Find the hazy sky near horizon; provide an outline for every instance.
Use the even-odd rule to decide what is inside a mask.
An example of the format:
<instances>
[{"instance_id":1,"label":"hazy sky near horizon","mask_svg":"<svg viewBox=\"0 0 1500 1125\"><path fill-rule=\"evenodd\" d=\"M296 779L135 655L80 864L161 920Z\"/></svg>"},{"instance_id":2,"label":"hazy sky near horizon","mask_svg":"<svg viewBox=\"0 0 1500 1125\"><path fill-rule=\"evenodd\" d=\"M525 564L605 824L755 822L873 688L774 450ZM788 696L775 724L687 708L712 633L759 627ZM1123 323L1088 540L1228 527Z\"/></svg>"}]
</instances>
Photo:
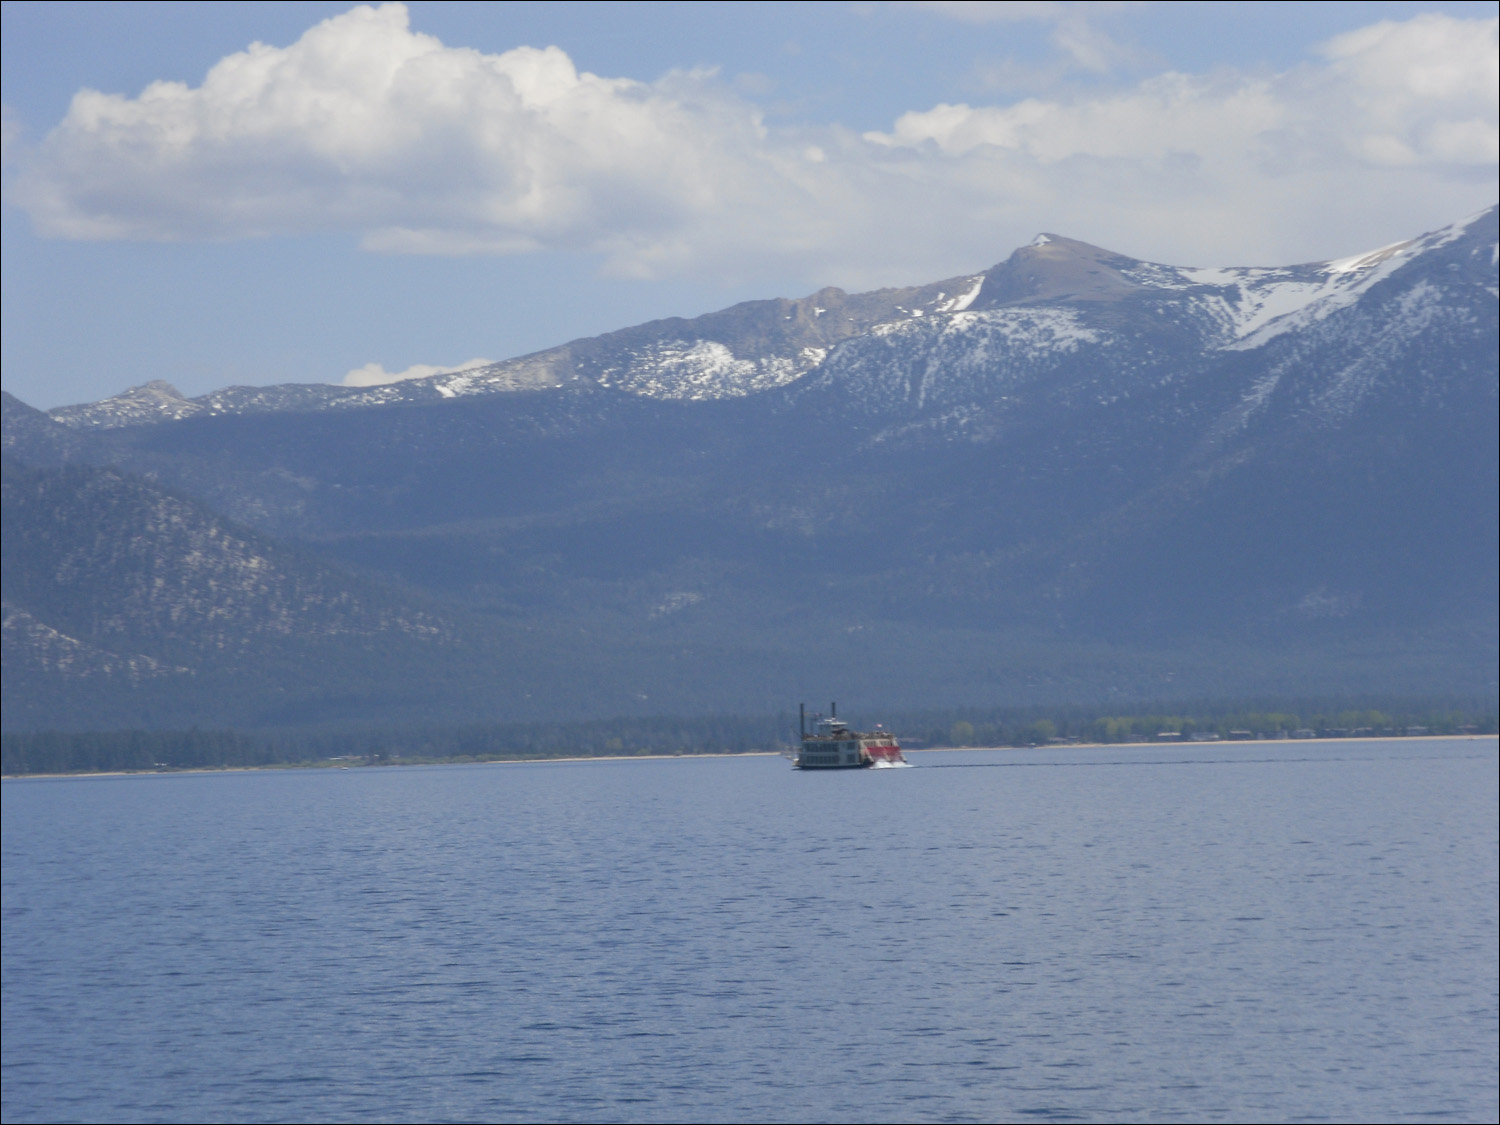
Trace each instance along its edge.
<instances>
[{"instance_id":1,"label":"hazy sky near horizon","mask_svg":"<svg viewBox=\"0 0 1500 1125\"><path fill-rule=\"evenodd\" d=\"M1497 201L1497 21L1494 3L1324 3L380 4L31 4L3 5L4 199L1 245L4 388L38 408L100 398L157 377L193 395L233 383L331 382L508 357L656 317L697 314L744 299L925 282L988 267L1045 230L1150 259L1188 265L1282 264L1348 255L1420 234Z\"/></svg>"}]
</instances>

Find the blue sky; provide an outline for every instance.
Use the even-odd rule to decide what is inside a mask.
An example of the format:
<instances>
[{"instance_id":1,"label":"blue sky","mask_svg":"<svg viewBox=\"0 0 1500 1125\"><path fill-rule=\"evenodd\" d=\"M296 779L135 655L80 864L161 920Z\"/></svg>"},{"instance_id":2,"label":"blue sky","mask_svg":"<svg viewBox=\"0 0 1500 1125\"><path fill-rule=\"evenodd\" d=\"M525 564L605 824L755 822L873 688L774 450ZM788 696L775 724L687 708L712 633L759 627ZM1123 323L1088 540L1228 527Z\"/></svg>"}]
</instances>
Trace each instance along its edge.
<instances>
[{"instance_id":1,"label":"blue sky","mask_svg":"<svg viewBox=\"0 0 1500 1125\"><path fill-rule=\"evenodd\" d=\"M393 372L510 356L660 316L692 315L750 298L923 282L987 267L1043 229L1174 264L1270 264L1338 257L1415 235L1493 203L1497 193L1495 4L411 4L359 9L347 4L6 4L0 41L5 119L3 366L5 388L40 408L98 398L157 377L194 394L234 383L337 382L358 369Z\"/></svg>"}]
</instances>

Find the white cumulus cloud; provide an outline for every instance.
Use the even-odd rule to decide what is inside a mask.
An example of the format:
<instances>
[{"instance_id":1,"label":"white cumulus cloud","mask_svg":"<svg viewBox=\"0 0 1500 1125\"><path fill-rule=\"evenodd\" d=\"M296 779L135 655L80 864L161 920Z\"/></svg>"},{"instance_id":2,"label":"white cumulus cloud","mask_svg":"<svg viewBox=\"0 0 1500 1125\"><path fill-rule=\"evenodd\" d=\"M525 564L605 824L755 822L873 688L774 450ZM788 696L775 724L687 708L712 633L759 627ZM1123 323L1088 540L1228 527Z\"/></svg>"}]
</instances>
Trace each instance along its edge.
<instances>
[{"instance_id":1,"label":"white cumulus cloud","mask_svg":"<svg viewBox=\"0 0 1500 1125\"><path fill-rule=\"evenodd\" d=\"M80 239L226 239L332 230L356 231L368 250L415 253L588 252L616 275L798 276L843 284L897 282L986 265L1044 228L1170 261L1235 263L1275 261L1311 245L1329 257L1445 222L1491 201L1495 191L1497 22L1430 15L1368 27L1331 40L1317 59L1285 73L1160 74L1134 85L996 105L941 105L904 114L887 129L859 135L832 124L769 127L756 107L710 71L672 72L651 84L581 72L557 46L485 54L412 31L404 6L360 7L313 27L287 48L256 44L215 64L200 86L158 81L135 98L81 90L64 120L37 144L19 151L11 195L44 235ZM973 17L1050 19L1083 35L1077 5L1023 4L966 8Z\"/></svg>"},{"instance_id":2,"label":"white cumulus cloud","mask_svg":"<svg viewBox=\"0 0 1500 1125\"><path fill-rule=\"evenodd\" d=\"M385 385L402 381L458 372L489 366L496 361L484 358L474 358L457 365L448 366L424 364L416 364L397 372L389 372L379 363L369 363L346 373L339 385L350 387L363 387Z\"/></svg>"},{"instance_id":3,"label":"white cumulus cloud","mask_svg":"<svg viewBox=\"0 0 1500 1125\"><path fill-rule=\"evenodd\" d=\"M216 64L199 87L158 81L134 99L85 90L75 96L66 119L43 141L17 193L44 233L76 238L216 238L342 227L363 231L372 248L506 252L544 247L594 248L620 236L670 229L731 187L723 178L737 162L729 150L758 147L760 126L744 104L699 74L672 75L653 86L578 72L563 50L522 47L496 56L446 45L410 30L405 6L360 7L317 25L287 49L257 44Z\"/></svg>"},{"instance_id":4,"label":"white cumulus cloud","mask_svg":"<svg viewBox=\"0 0 1500 1125\"><path fill-rule=\"evenodd\" d=\"M1278 74L1160 74L1127 89L1063 100L1029 99L1006 106L943 105L902 115L890 130L866 133L866 141L917 154L925 169L941 171L948 184L1005 184L992 198L1001 206L1029 197L1038 208L1093 215L1102 229L1136 230L1149 244L1178 244L1179 259L1195 249L1174 231L1222 232L1199 240L1198 256L1232 253L1232 228L1268 243L1282 237L1323 225L1332 231L1383 215L1397 233L1403 212L1433 221L1494 200L1499 129L1497 22L1424 15L1403 23L1384 22L1337 38L1322 46L1323 61ZM1423 200L1443 199L1441 211L1423 210Z\"/></svg>"}]
</instances>

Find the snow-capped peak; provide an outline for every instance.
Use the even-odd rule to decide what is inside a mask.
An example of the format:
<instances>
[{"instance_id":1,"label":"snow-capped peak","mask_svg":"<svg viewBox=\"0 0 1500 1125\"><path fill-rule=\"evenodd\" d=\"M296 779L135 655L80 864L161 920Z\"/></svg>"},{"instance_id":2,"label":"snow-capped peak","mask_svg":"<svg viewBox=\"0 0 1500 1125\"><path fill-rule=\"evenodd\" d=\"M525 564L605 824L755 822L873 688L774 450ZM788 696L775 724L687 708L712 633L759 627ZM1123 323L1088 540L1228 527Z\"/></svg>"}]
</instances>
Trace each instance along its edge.
<instances>
[{"instance_id":1,"label":"snow-capped peak","mask_svg":"<svg viewBox=\"0 0 1500 1125\"><path fill-rule=\"evenodd\" d=\"M1172 289L1203 288L1207 311L1224 326L1220 347L1232 350L1256 349L1284 333L1315 323L1358 300L1361 295L1418 256L1452 242L1487 211L1425 235L1341 259L1282 268L1178 268L1142 263L1140 268L1124 272L1147 287Z\"/></svg>"},{"instance_id":2,"label":"snow-capped peak","mask_svg":"<svg viewBox=\"0 0 1500 1125\"><path fill-rule=\"evenodd\" d=\"M51 417L73 428L109 428L178 420L192 416L292 410L356 409L590 384L649 398L702 400L759 394L798 381L873 340L876 350L925 335L941 343L945 363L961 350L960 337L972 337L973 354L963 362L999 369L1088 347L1124 347L1120 324L1185 326L1192 347L1209 351L1246 351L1325 319L1422 256L1468 235L1476 255L1487 256L1492 270L1500 252L1492 237L1475 233L1475 223L1494 224L1494 207L1436 231L1345 258L1284 267L1190 268L1143 261L1056 234L1042 233L991 270L919 287L852 295L831 287L803 299L750 302L688 321L663 321L583 340L493 364L478 361L379 386L232 387L188 400L166 383L152 382L101 402L55 409ZM1476 280L1493 294L1497 288L1492 275Z\"/></svg>"}]
</instances>

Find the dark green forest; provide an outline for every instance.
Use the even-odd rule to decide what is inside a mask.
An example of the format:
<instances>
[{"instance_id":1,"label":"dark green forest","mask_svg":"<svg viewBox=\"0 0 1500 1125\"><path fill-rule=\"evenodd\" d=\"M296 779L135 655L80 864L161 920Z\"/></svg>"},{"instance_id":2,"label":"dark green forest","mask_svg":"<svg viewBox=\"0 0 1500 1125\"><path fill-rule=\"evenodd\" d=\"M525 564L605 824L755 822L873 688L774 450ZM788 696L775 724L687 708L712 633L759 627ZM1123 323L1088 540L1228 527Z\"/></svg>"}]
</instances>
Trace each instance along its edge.
<instances>
[{"instance_id":1,"label":"dark green forest","mask_svg":"<svg viewBox=\"0 0 1500 1125\"><path fill-rule=\"evenodd\" d=\"M574 722L477 724L446 727L296 730L250 734L227 730L125 731L5 733L2 738L4 775L328 765L374 765L778 751L796 743L797 716L793 713L759 716L625 718ZM847 716L856 726L880 723L897 734L907 748L999 747L1219 739L1226 741L1294 737L1385 737L1407 735L1494 734L1497 730L1497 706L1473 699L1311 700L1174 703L1124 714L1106 714L1088 707L932 710L875 716Z\"/></svg>"}]
</instances>

